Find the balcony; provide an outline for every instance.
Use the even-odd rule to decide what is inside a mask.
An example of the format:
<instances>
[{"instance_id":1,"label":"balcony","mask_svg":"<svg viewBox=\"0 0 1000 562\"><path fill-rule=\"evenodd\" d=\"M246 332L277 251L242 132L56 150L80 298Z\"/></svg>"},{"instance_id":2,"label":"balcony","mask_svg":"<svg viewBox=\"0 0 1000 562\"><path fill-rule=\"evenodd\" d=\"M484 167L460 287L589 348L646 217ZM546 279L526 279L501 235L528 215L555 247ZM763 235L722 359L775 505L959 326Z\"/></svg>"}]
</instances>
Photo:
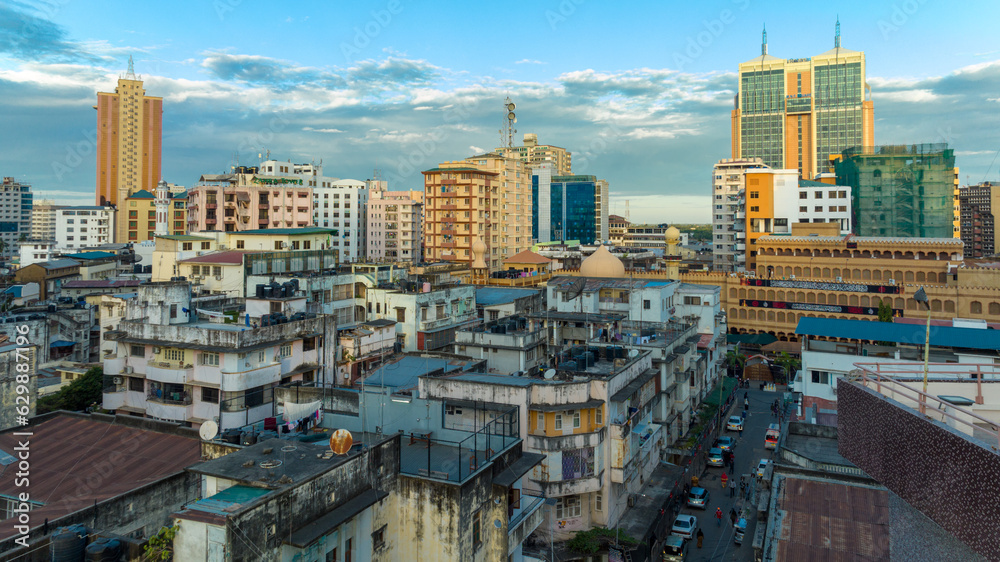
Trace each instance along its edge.
<instances>
[{"instance_id":1,"label":"balcony","mask_svg":"<svg viewBox=\"0 0 1000 562\"><path fill-rule=\"evenodd\" d=\"M146 376L148 380L165 383L184 384L190 381L193 376L193 365L182 365L178 363L160 362L148 362L146 369Z\"/></svg>"},{"instance_id":2,"label":"balcony","mask_svg":"<svg viewBox=\"0 0 1000 562\"><path fill-rule=\"evenodd\" d=\"M258 222L258 224L262 225L267 226L269 222L269 218L267 217L259 217Z\"/></svg>"},{"instance_id":3,"label":"balcony","mask_svg":"<svg viewBox=\"0 0 1000 562\"><path fill-rule=\"evenodd\" d=\"M456 247L456 243L454 242L443 242L439 245L443 248L452 249Z\"/></svg>"},{"instance_id":4,"label":"balcony","mask_svg":"<svg viewBox=\"0 0 1000 562\"><path fill-rule=\"evenodd\" d=\"M269 205L266 203L261 203L258 205L258 209L261 210L267 210L269 209Z\"/></svg>"},{"instance_id":5,"label":"balcony","mask_svg":"<svg viewBox=\"0 0 1000 562\"><path fill-rule=\"evenodd\" d=\"M445 204L440 207L443 210L457 210L457 205L453 204Z\"/></svg>"},{"instance_id":6,"label":"balcony","mask_svg":"<svg viewBox=\"0 0 1000 562\"><path fill-rule=\"evenodd\" d=\"M508 552L514 552L522 543L542 522L544 518L541 508L544 503L543 498L526 495L522 495L520 499L522 507L522 511L513 517L508 524Z\"/></svg>"},{"instance_id":7,"label":"balcony","mask_svg":"<svg viewBox=\"0 0 1000 562\"><path fill-rule=\"evenodd\" d=\"M217 223L217 219L213 218L209 218L205 221L207 225L214 225Z\"/></svg>"}]
</instances>

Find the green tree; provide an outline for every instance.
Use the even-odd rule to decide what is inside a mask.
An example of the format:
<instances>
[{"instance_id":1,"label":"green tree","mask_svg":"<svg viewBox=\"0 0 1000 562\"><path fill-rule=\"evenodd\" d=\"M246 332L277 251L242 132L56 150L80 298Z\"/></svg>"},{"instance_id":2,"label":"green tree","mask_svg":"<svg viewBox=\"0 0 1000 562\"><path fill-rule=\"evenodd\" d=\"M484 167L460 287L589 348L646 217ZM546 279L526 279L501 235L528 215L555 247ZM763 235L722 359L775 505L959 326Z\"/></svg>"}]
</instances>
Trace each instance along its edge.
<instances>
[{"instance_id":1,"label":"green tree","mask_svg":"<svg viewBox=\"0 0 1000 562\"><path fill-rule=\"evenodd\" d=\"M102 401L103 383L103 367L95 366L90 369L83 375L55 393L38 400L36 409L38 414L59 410L81 411L95 404L100 405Z\"/></svg>"},{"instance_id":2,"label":"green tree","mask_svg":"<svg viewBox=\"0 0 1000 562\"><path fill-rule=\"evenodd\" d=\"M174 538L178 529L177 524L170 527L161 527L158 533L150 538L144 548L147 557L151 560L172 560L173 554L172 548Z\"/></svg>"},{"instance_id":3,"label":"green tree","mask_svg":"<svg viewBox=\"0 0 1000 562\"><path fill-rule=\"evenodd\" d=\"M880 300L878 307L878 321L882 322L893 323L893 311L890 304L884 300Z\"/></svg>"},{"instance_id":4,"label":"green tree","mask_svg":"<svg viewBox=\"0 0 1000 562\"><path fill-rule=\"evenodd\" d=\"M780 352L774 362L783 368L785 380L780 382L776 381L779 384L787 384L790 377L794 376L795 372L801 367L801 360L793 356L786 352Z\"/></svg>"},{"instance_id":5,"label":"green tree","mask_svg":"<svg viewBox=\"0 0 1000 562\"><path fill-rule=\"evenodd\" d=\"M569 549L575 552L586 554L594 554L614 544L619 544L631 546L637 545L639 541L630 536L624 531L620 529L613 530L602 527L596 527L586 531L580 531L575 534L573 538L568 541L567 545Z\"/></svg>"},{"instance_id":6,"label":"green tree","mask_svg":"<svg viewBox=\"0 0 1000 562\"><path fill-rule=\"evenodd\" d=\"M740 350L739 344L737 344L735 348L732 350L727 351L724 360L727 366L727 372L729 376L734 376L734 370L738 374L742 374L747 358Z\"/></svg>"}]
</instances>

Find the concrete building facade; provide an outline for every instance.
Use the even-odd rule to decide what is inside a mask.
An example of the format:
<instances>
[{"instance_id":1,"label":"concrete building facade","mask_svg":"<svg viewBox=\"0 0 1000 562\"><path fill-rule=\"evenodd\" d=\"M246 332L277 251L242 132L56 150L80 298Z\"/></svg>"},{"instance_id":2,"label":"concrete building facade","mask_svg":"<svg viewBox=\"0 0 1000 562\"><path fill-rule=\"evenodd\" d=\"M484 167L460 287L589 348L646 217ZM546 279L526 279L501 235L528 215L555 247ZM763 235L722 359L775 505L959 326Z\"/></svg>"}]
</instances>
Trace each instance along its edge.
<instances>
[{"instance_id":1,"label":"concrete building facade","mask_svg":"<svg viewBox=\"0 0 1000 562\"><path fill-rule=\"evenodd\" d=\"M983 182L977 185L959 188L960 216L960 231L962 240L965 245L964 253L967 258L980 258L996 255L1000 246L997 239L997 223L996 216L1000 211L1000 183L994 182Z\"/></svg>"},{"instance_id":2,"label":"concrete building facade","mask_svg":"<svg viewBox=\"0 0 1000 562\"><path fill-rule=\"evenodd\" d=\"M392 191L370 190L366 210L367 236L365 258L372 263L382 261L419 263L423 258L423 211L424 191Z\"/></svg>"},{"instance_id":3,"label":"concrete building facade","mask_svg":"<svg viewBox=\"0 0 1000 562\"><path fill-rule=\"evenodd\" d=\"M337 231L337 235L331 241L333 248L339 250L343 263L363 261L367 253L367 243L368 229L366 217L369 194L369 182L349 179L331 181L327 187L315 187L313 194L314 203L313 222L317 227L329 228Z\"/></svg>"},{"instance_id":4,"label":"concrete building facade","mask_svg":"<svg viewBox=\"0 0 1000 562\"><path fill-rule=\"evenodd\" d=\"M63 206L55 204L52 200L40 200L38 201L33 201L31 219L31 233L29 238L37 240L51 240L55 238L56 224L56 211Z\"/></svg>"},{"instance_id":5,"label":"concrete building facade","mask_svg":"<svg viewBox=\"0 0 1000 562\"><path fill-rule=\"evenodd\" d=\"M256 174L256 167L222 175L203 175L198 183L187 191L187 232L192 233L215 230L228 232L276 228L298 228L312 226L313 188L305 185L303 178L280 176L265 176Z\"/></svg>"},{"instance_id":6,"label":"concrete building facade","mask_svg":"<svg viewBox=\"0 0 1000 562\"><path fill-rule=\"evenodd\" d=\"M518 159L526 165L529 170L536 170L543 163L552 163L553 175L567 176L572 174L572 153L563 148L551 145L539 145L537 134L531 133L526 133L523 138L523 145L511 148L499 147L494 152L508 155Z\"/></svg>"},{"instance_id":7,"label":"concrete building facade","mask_svg":"<svg viewBox=\"0 0 1000 562\"><path fill-rule=\"evenodd\" d=\"M7 259L19 254L18 243L22 236L26 238L31 237L32 227L32 215L33 197L30 184L16 180L11 177L4 177L0 190L0 241L2 245L0 252L0 257Z\"/></svg>"},{"instance_id":8,"label":"concrete building facade","mask_svg":"<svg viewBox=\"0 0 1000 562\"><path fill-rule=\"evenodd\" d=\"M713 166L713 266L716 271L728 273L745 270L746 264L746 206L745 202L746 184L746 171L750 169L768 169L761 158L747 159L734 159L722 159Z\"/></svg>"},{"instance_id":9,"label":"concrete building facade","mask_svg":"<svg viewBox=\"0 0 1000 562\"><path fill-rule=\"evenodd\" d=\"M54 211L56 219L54 239L59 250L64 251L98 246L115 242L115 224L116 212L115 208L108 206L75 206L64 207Z\"/></svg>"}]
</instances>

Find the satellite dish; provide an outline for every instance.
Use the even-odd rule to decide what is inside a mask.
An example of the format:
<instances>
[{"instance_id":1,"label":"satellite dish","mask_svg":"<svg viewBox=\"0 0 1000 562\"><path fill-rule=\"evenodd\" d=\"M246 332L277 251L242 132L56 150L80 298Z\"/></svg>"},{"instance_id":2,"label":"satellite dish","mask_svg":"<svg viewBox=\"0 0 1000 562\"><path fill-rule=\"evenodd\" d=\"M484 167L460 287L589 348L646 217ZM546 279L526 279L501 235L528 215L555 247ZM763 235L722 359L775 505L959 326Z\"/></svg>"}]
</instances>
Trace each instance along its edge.
<instances>
[{"instance_id":1,"label":"satellite dish","mask_svg":"<svg viewBox=\"0 0 1000 562\"><path fill-rule=\"evenodd\" d=\"M338 429L331 435L330 442L330 448L336 455L344 455L350 450L353 445L353 436L347 429Z\"/></svg>"},{"instance_id":2,"label":"satellite dish","mask_svg":"<svg viewBox=\"0 0 1000 562\"><path fill-rule=\"evenodd\" d=\"M634 358L638 356L639 352L639 351L635 349L631 349L628 354L629 358Z\"/></svg>"},{"instance_id":3,"label":"satellite dish","mask_svg":"<svg viewBox=\"0 0 1000 562\"><path fill-rule=\"evenodd\" d=\"M543 377L545 379L549 380L553 379L556 373L556 369L549 369L544 372Z\"/></svg>"},{"instance_id":4,"label":"satellite dish","mask_svg":"<svg viewBox=\"0 0 1000 562\"><path fill-rule=\"evenodd\" d=\"M202 424L199 430L199 434L201 438L205 441L209 441L213 439L217 436L218 432L218 424L214 421L209 420Z\"/></svg>"}]
</instances>

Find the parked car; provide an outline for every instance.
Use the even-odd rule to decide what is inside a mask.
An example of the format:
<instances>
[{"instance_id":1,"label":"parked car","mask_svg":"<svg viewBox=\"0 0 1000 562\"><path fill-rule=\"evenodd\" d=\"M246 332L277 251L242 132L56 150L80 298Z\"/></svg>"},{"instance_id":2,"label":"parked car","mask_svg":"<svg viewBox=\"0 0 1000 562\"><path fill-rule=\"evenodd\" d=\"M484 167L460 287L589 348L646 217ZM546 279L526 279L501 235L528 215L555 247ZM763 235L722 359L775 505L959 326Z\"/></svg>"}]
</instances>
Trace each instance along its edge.
<instances>
[{"instance_id":1,"label":"parked car","mask_svg":"<svg viewBox=\"0 0 1000 562\"><path fill-rule=\"evenodd\" d=\"M721 448L714 447L709 450L707 457L707 464L711 466L721 467L724 466L723 456Z\"/></svg>"},{"instance_id":2,"label":"parked car","mask_svg":"<svg viewBox=\"0 0 1000 562\"><path fill-rule=\"evenodd\" d=\"M770 462L768 459L761 459L757 466L756 471L756 477L763 477L765 471L767 467Z\"/></svg>"},{"instance_id":3,"label":"parked car","mask_svg":"<svg viewBox=\"0 0 1000 562\"><path fill-rule=\"evenodd\" d=\"M683 562L689 559L687 555L688 545L688 540L678 536L670 535L664 541L662 561L667 562Z\"/></svg>"},{"instance_id":4,"label":"parked car","mask_svg":"<svg viewBox=\"0 0 1000 562\"><path fill-rule=\"evenodd\" d=\"M671 534L686 539L690 539L694 538L697 532L698 524L697 517L692 515L682 514L676 518L671 530Z\"/></svg>"},{"instance_id":5,"label":"parked car","mask_svg":"<svg viewBox=\"0 0 1000 562\"><path fill-rule=\"evenodd\" d=\"M701 487L693 487L688 494L687 499L687 506L697 508L706 509L710 496L709 491Z\"/></svg>"},{"instance_id":6,"label":"parked car","mask_svg":"<svg viewBox=\"0 0 1000 562\"><path fill-rule=\"evenodd\" d=\"M729 431L741 431L744 426L744 419L740 416L731 416L727 423L726 429Z\"/></svg>"},{"instance_id":7,"label":"parked car","mask_svg":"<svg viewBox=\"0 0 1000 562\"><path fill-rule=\"evenodd\" d=\"M724 451L728 451L732 450L735 444L735 441L732 437L724 436L716 439L714 446Z\"/></svg>"}]
</instances>

